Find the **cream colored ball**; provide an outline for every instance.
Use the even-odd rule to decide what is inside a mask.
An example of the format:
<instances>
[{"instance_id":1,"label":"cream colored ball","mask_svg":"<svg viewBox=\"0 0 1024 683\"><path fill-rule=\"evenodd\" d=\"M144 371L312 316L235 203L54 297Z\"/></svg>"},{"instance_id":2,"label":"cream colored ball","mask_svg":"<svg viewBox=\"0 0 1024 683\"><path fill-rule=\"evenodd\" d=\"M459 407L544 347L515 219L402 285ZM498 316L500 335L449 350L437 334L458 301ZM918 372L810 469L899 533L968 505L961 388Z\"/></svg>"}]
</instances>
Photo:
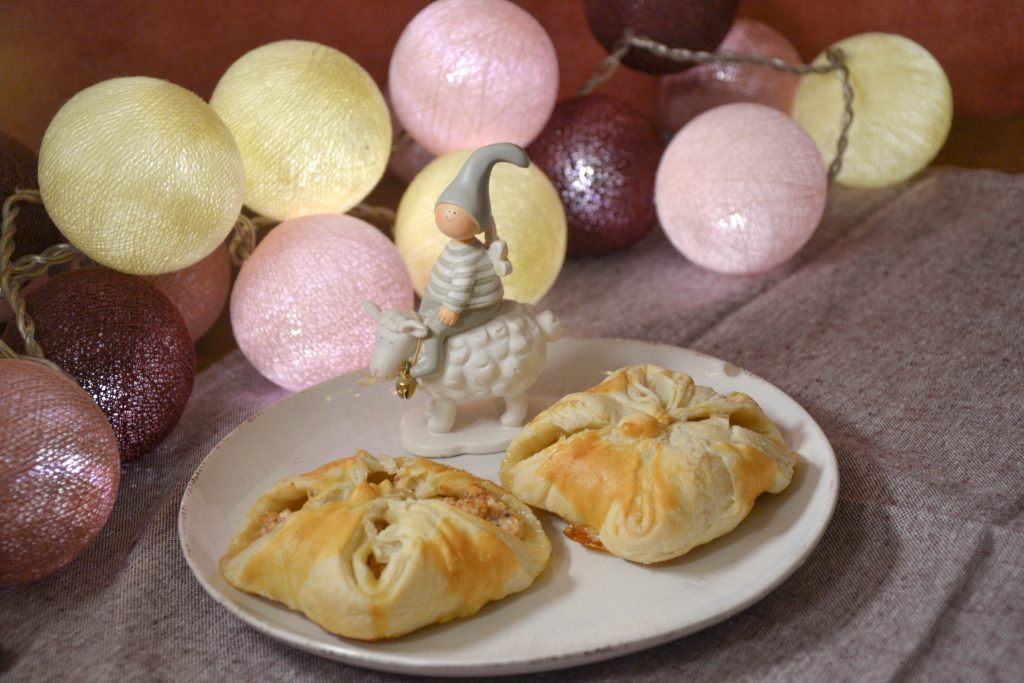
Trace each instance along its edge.
<instances>
[{"instance_id":1,"label":"cream colored ball","mask_svg":"<svg viewBox=\"0 0 1024 683\"><path fill-rule=\"evenodd\" d=\"M280 220L311 214L343 213L359 203L374 187L385 172L393 139L389 114L382 94L370 75L360 65L338 50L313 42L290 40L268 44L248 52L236 61L221 78L209 102L237 139L245 165L246 181L245 204L255 212Z\"/></svg>"},{"instance_id":2,"label":"cream colored ball","mask_svg":"<svg viewBox=\"0 0 1024 683\"><path fill-rule=\"evenodd\" d=\"M554 283L562 267L566 252L567 236L566 217L559 195L545 174L534 165L524 169L501 162L493 168L490 184L490 197L499 239L506 241L513 272L502 279L506 298L534 304L541 299ZM437 158L425 167L409 185L399 204L394 231L396 245L410 273L415 291L422 296L434 264L449 240L435 225L434 208L438 196L454 178L473 150L460 150Z\"/></svg>"},{"instance_id":3,"label":"cream colored ball","mask_svg":"<svg viewBox=\"0 0 1024 683\"><path fill-rule=\"evenodd\" d=\"M848 145L837 181L844 185L863 188L887 186L906 180L927 166L943 146L952 124L953 104L950 84L940 64L924 47L902 36L880 33L867 33L848 38L833 45L845 52L853 93L853 121L849 132ZM793 118L807 131L818 147L827 166L835 157L843 105L841 85L836 73L804 75L801 79L793 105ZM815 64L827 64L827 56L823 53L815 59Z\"/></svg>"},{"instance_id":4,"label":"cream colored ball","mask_svg":"<svg viewBox=\"0 0 1024 683\"><path fill-rule=\"evenodd\" d=\"M203 100L185 89L165 81L141 76L107 80L79 92L60 109L44 134L39 159L39 185L46 210L68 240L95 261L116 270L136 274L157 274L184 269L208 255L224 240L240 214L244 189L244 170L238 148L226 126Z\"/></svg>"}]
</instances>

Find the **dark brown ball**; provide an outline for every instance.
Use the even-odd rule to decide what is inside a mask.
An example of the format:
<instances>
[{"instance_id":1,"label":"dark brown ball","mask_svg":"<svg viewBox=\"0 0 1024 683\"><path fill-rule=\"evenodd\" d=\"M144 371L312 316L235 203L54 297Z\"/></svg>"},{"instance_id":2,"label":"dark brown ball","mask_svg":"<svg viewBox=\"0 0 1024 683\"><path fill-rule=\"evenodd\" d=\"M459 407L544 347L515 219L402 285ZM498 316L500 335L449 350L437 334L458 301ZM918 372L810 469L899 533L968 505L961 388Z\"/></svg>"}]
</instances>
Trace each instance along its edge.
<instances>
[{"instance_id":1,"label":"dark brown ball","mask_svg":"<svg viewBox=\"0 0 1024 683\"><path fill-rule=\"evenodd\" d=\"M639 112L621 100L602 94L560 101L545 128L528 149L531 160L546 173L560 194L566 211L568 227L568 254L573 255L593 255L607 253L627 246L647 235L657 220L653 197L655 177L663 147L662 140L654 126Z\"/></svg>"},{"instance_id":2,"label":"dark brown ball","mask_svg":"<svg viewBox=\"0 0 1024 683\"><path fill-rule=\"evenodd\" d=\"M592 32L610 53L627 28L671 47L710 51L715 50L725 37L735 17L739 0L584 0L586 16ZM655 74L678 72L691 66L655 56L647 51L633 48L622 61L629 67Z\"/></svg>"},{"instance_id":3,"label":"dark brown ball","mask_svg":"<svg viewBox=\"0 0 1024 683\"><path fill-rule=\"evenodd\" d=\"M72 379L38 363L25 360L0 360L0 535L0 585L10 585L44 578L72 560L94 540L107 520L114 505L120 477L120 460L116 439L105 416L92 399Z\"/></svg>"},{"instance_id":4,"label":"dark brown ball","mask_svg":"<svg viewBox=\"0 0 1024 683\"><path fill-rule=\"evenodd\" d=\"M137 277L101 268L89 268L58 275L26 298L27 306L36 326L36 338L47 357L74 377L105 413L117 438L122 458L130 460L151 450L174 428L182 414L190 395L195 373L195 349L185 321L170 300L149 283ZM8 343L20 347L21 343L11 325L5 335Z\"/></svg>"},{"instance_id":5,"label":"dark brown ball","mask_svg":"<svg viewBox=\"0 0 1024 683\"><path fill-rule=\"evenodd\" d=\"M35 154L16 139L0 131L0 204L18 189L38 189L37 169L38 160ZM66 240L44 210L43 205L26 202L21 202L16 205L20 211L16 220L14 260L24 255L40 253L48 247Z\"/></svg>"}]
</instances>

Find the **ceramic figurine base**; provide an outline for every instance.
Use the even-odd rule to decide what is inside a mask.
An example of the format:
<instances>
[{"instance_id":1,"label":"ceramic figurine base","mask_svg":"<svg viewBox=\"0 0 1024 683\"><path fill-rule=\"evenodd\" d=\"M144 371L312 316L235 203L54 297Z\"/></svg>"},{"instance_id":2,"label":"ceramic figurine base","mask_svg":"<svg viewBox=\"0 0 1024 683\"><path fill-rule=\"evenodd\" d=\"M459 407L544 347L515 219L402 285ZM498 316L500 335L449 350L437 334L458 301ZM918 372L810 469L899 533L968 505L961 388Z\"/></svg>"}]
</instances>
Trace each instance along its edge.
<instances>
[{"instance_id":1,"label":"ceramic figurine base","mask_svg":"<svg viewBox=\"0 0 1024 683\"><path fill-rule=\"evenodd\" d=\"M485 399L458 405L455 425L449 433L433 433L427 427L428 417L425 404L414 408L403 415L400 422L402 446L412 454L430 458L442 458L465 454L502 453L521 430L522 426L508 427L501 424L500 417L503 410L503 402L499 399ZM553 401L530 397L525 424Z\"/></svg>"}]
</instances>

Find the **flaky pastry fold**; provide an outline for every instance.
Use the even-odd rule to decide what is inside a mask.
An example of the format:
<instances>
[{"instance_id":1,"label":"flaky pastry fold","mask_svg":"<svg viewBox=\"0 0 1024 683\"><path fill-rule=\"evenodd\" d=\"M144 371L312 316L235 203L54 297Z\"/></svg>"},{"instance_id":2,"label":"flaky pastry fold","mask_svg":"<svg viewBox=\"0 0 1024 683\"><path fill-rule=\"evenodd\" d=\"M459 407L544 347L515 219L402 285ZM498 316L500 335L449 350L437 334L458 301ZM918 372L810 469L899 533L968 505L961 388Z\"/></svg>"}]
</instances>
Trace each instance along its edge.
<instances>
[{"instance_id":1,"label":"flaky pastry fold","mask_svg":"<svg viewBox=\"0 0 1024 683\"><path fill-rule=\"evenodd\" d=\"M472 615L488 602L526 589L546 566L551 545L533 511L498 486L462 471L420 458L377 456L362 451L351 457L331 462L313 471L280 481L255 503L221 561L221 574L233 587L280 602L304 614L326 630L347 637L370 640L398 636L421 627Z\"/></svg>"},{"instance_id":2,"label":"flaky pastry fold","mask_svg":"<svg viewBox=\"0 0 1024 683\"><path fill-rule=\"evenodd\" d=\"M749 513L761 492L779 493L789 485L799 456L786 445L779 431L750 396L737 392L722 395L709 388L696 385L689 375L652 365L638 365L617 370L599 385L564 397L527 424L510 446L500 468L501 484L527 504L553 512L571 524L565 533L571 539L639 563L654 563L677 557L734 529Z\"/></svg>"}]
</instances>

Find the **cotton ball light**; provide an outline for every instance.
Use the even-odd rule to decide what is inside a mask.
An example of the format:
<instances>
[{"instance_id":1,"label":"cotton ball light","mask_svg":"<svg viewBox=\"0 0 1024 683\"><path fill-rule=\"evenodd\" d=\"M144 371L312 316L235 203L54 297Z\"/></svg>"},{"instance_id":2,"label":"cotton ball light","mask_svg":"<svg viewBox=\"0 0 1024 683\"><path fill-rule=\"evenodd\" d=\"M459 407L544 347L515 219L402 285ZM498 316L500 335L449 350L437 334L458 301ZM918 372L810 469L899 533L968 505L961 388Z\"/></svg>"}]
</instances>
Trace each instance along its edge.
<instances>
[{"instance_id":1,"label":"cotton ball light","mask_svg":"<svg viewBox=\"0 0 1024 683\"><path fill-rule=\"evenodd\" d=\"M789 114L800 76L762 65L741 63L717 63L697 66L680 73L664 76L659 79L658 107L661 126L666 131L675 132L697 115L714 107L736 102L752 102L766 105ZM752 19L738 18L717 49L721 51L744 53L776 58L792 64L801 62L797 50L785 37L766 24Z\"/></svg>"},{"instance_id":2,"label":"cotton ball light","mask_svg":"<svg viewBox=\"0 0 1024 683\"><path fill-rule=\"evenodd\" d=\"M149 451L167 436L180 419L190 395L195 373L195 349L184 320L172 303L152 285L141 278L101 268L87 268L57 275L26 298L27 309L35 323L36 339L47 357L71 375L102 409L113 428L123 460L131 460ZM24 346L11 325L5 333L5 341L18 351Z\"/></svg>"},{"instance_id":3,"label":"cotton ball light","mask_svg":"<svg viewBox=\"0 0 1024 683\"><path fill-rule=\"evenodd\" d=\"M27 360L0 360L0 441L4 446L0 461L0 547L0 585L10 585L38 579L53 573L79 555L97 536L107 520L114 505L119 484L120 460L115 436L102 411L72 379L41 364Z\"/></svg>"},{"instance_id":4,"label":"cotton ball light","mask_svg":"<svg viewBox=\"0 0 1024 683\"><path fill-rule=\"evenodd\" d=\"M551 179L565 206L568 226L568 254L573 255L596 255L623 248L644 237L652 228L656 218L653 197L655 175L663 147L661 136L645 117L625 102L605 95L595 94L561 101L545 129L529 148L530 157Z\"/></svg>"},{"instance_id":5,"label":"cotton ball light","mask_svg":"<svg viewBox=\"0 0 1024 683\"><path fill-rule=\"evenodd\" d=\"M952 124L953 104L950 84L940 64L925 48L902 36L880 33L868 33L847 38L833 45L845 54L853 93L854 116L848 135L848 145L836 181L844 185L864 188L881 187L904 181L925 168L938 153L947 138ZM793 106L793 118L811 135L827 164L834 160L844 102L840 82L834 73L805 75L801 78ZM827 64L827 56L823 53L815 59L814 64Z\"/></svg>"},{"instance_id":6,"label":"cotton ball light","mask_svg":"<svg viewBox=\"0 0 1024 683\"><path fill-rule=\"evenodd\" d=\"M505 0L441 0L424 7L405 28L393 52L389 70L389 92L397 116L411 136L428 151L438 155L467 147L476 147L497 142L512 142L524 147L541 131L555 104L558 88L558 64L553 44L541 25L525 10Z\"/></svg>"},{"instance_id":7,"label":"cotton ball light","mask_svg":"<svg viewBox=\"0 0 1024 683\"><path fill-rule=\"evenodd\" d=\"M566 216L558 193L543 171L535 165L523 169L504 162L493 167L490 183L490 201L499 239L507 242L509 259L513 267L512 273L502 279L506 298L534 304L550 289L559 273L565 259L567 238ZM462 150L439 157L426 166L408 187L399 204L394 229L395 243L408 268L416 291L422 297L432 268L449 240L435 225L434 208L437 198L455 177L473 150Z\"/></svg>"},{"instance_id":8,"label":"cotton ball light","mask_svg":"<svg viewBox=\"0 0 1024 683\"><path fill-rule=\"evenodd\" d=\"M411 182L415 177L436 156L426 150L420 145L410 138L406 138L397 143L390 158L388 168L395 176L406 183Z\"/></svg>"},{"instance_id":9,"label":"cotton ball light","mask_svg":"<svg viewBox=\"0 0 1024 683\"><path fill-rule=\"evenodd\" d=\"M10 260L14 261L28 254L38 254L52 245L66 241L51 220L42 205L28 202L21 202L16 205L18 209L18 215L16 219L15 249ZM18 140L0 131L0 203L17 190L33 189L39 186L37 174L38 160L35 154Z\"/></svg>"},{"instance_id":10,"label":"cotton ball light","mask_svg":"<svg viewBox=\"0 0 1024 683\"><path fill-rule=\"evenodd\" d=\"M394 135L391 152L388 163L388 170L395 176L407 184L436 156L425 149L406 132L395 114L393 105L390 109L391 115L391 122Z\"/></svg>"},{"instance_id":11,"label":"cotton ball light","mask_svg":"<svg viewBox=\"0 0 1024 683\"><path fill-rule=\"evenodd\" d=\"M218 83L209 102L237 139L245 167L245 205L259 213L278 220L309 214L345 212L360 202L374 188L386 169L391 147L392 132L387 105L372 77L352 59L331 47L307 41L287 40L264 45L249 52L233 63Z\"/></svg>"},{"instance_id":12,"label":"cotton ball light","mask_svg":"<svg viewBox=\"0 0 1024 683\"><path fill-rule=\"evenodd\" d=\"M244 185L242 160L231 134L211 108L193 93L165 81L143 77L125 77L102 82L77 93L58 112L44 134L39 159L39 187L46 210L69 241L95 261L119 271L137 274L155 274L180 270L207 256L228 235L241 209Z\"/></svg>"},{"instance_id":13,"label":"cotton ball light","mask_svg":"<svg viewBox=\"0 0 1024 683\"><path fill-rule=\"evenodd\" d=\"M227 301L231 286L231 270L230 257L226 245L222 244L202 260L182 270L156 276L149 276L145 278L166 296L175 306L182 315L193 341L197 340L209 331L220 315Z\"/></svg>"},{"instance_id":14,"label":"cotton ball light","mask_svg":"<svg viewBox=\"0 0 1024 683\"><path fill-rule=\"evenodd\" d=\"M593 34L610 53L628 29L671 47L710 51L714 50L724 38L735 16L739 0L583 0L587 20ZM677 72L689 68L690 64L673 61L639 49L631 49L621 61L629 67L656 74Z\"/></svg>"},{"instance_id":15,"label":"cotton ball light","mask_svg":"<svg viewBox=\"0 0 1024 683\"><path fill-rule=\"evenodd\" d=\"M362 308L363 299L371 299L386 309L409 310L413 308L413 295L408 273L393 244L378 229L352 216L337 214L308 216L285 221L273 229L242 266L231 295L230 314L235 338L244 355L262 375L288 390L296 391L368 365L372 355L376 323Z\"/></svg>"},{"instance_id":16,"label":"cotton ball light","mask_svg":"<svg viewBox=\"0 0 1024 683\"><path fill-rule=\"evenodd\" d=\"M675 135L665 152L657 172L655 195L658 217L668 237L680 252L697 264L714 271L741 274L761 272L777 266L796 254L812 235L824 211L827 185L825 168L812 140L787 116L764 105L739 103L713 109L697 117Z\"/></svg>"},{"instance_id":17,"label":"cotton ball light","mask_svg":"<svg viewBox=\"0 0 1024 683\"><path fill-rule=\"evenodd\" d=\"M80 253L71 258L68 262L51 266L46 271L24 283L19 289L19 297L24 299L42 287L53 277L61 273L80 268L84 257ZM16 318L7 301L0 299L0 335L4 330L4 325L8 323L15 324Z\"/></svg>"},{"instance_id":18,"label":"cotton ball light","mask_svg":"<svg viewBox=\"0 0 1024 683\"><path fill-rule=\"evenodd\" d=\"M25 201L14 204L18 212L14 222L16 229L14 239L15 247L10 260L15 261L26 255L42 253L46 248L66 241L49 217L41 204ZM39 184L37 175L38 161L36 154L14 138L0 131L0 203L18 190L38 188ZM13 319L13 314L7 302L0 297L0 334L6 322ZM44 274L24 284L20 290L22 297L39 287L46 278Z\"/></svg>"}]
</instances>

